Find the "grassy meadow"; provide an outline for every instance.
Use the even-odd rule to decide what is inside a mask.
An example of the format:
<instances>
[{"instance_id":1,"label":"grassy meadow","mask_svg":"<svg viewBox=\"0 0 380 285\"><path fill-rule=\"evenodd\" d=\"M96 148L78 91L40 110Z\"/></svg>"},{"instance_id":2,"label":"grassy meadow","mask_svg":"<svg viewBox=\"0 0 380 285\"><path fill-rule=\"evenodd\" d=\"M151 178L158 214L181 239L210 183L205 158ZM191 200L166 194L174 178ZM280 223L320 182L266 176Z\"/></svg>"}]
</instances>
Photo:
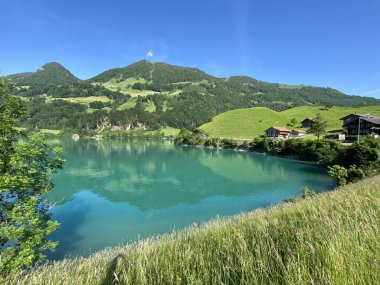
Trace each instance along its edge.
<instances>
[{"instance_id":1,"label":"grassy meadow","mask_svg":"<svg viewBox=\"0 0 380 285\"><path fill-rule=\"evenodd\" d=\"M107 249L86 258L68 259L43 265L29 271L10 276L2 283L11 284L205 284L369 284L376 284L380 278L380 176L376 176L340 188L336 190L290 204L284 204L267 209L263 209L229 218L213 220L201 226L194 226L184 230L145 240L126 246Z\"/></svg>"},{"instance_id":2,"label":"grassy meadow","mask_svg":"<svg viewBox=\"0 0 380 285\"><path fill-rule=\"evenodd\" d=\"M77 97L59 98L52 98L47 97L47 102L50 102L56 100L62 100L67 101L73 103L78 103L83 104L88 106L89 104L89 103L97 101L103 102L105 103L110 101L110 99L105 96L90 96L86 97Z\"/></svg>"},{"instance_id":3,"label":"grassy meadow","mask_svg":"<svg viewBox=\"0 0 380 285\"><path fill-rule=\"evenodd\" d=\"M108 89L112 91L119 91L125 94L129 94L133 97L142 96L144 96L157 93L151 90L138 90L132 89L133 84L138 83L146 83L146 80L143 78L136 79L138 78L131 77L121 81L115 78L103 83L92 83L96 85L101 85Z\"/></svg>"},{"instance_id":4,"label":"grassy meadow","mask_svg":"<svg viewBox=\"0 0 380 285\"><path fill-rule=\"evenodd\" d=\"M326 110L321 108L308 106L300 106L280 112L274 111L270 109L262 107L258 107L234 110L223 113L213 118L211 122L202 125L199 129L206 133L212 137L223 137L248 138L263 135L265 130L272 126L277 126L291 128L298 128L301 126L300 122L309 117L313 118L320 112L324 119L328 121L328 130L334 130L342 128L342 121L338 119L352 113L365 114L369 113L376 116L380 116L380 106L372 106L356 108L350 107L336 107ZM294 127L288 126L294 117L298 122Z\"/></svg>"}]
</instances>

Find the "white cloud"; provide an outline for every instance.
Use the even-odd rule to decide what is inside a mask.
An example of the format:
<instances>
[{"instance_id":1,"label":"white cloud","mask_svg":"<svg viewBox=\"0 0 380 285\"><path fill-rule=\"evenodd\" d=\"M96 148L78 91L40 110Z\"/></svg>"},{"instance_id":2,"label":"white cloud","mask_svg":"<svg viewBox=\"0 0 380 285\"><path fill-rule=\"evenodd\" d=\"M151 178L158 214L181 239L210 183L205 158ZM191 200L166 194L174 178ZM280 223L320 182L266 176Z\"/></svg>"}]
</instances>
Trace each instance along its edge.
<instances>
[{"instance_id":1,"label":"white cloud","mask_svg":"<svg viewBox=\"0 0 380 285\"><path fill-rule=\"evenodd\" d=\"M154 56L153 51L151 50L149 50L146 55L146 57L150 58Z\"/></svg>"}]
</instances>

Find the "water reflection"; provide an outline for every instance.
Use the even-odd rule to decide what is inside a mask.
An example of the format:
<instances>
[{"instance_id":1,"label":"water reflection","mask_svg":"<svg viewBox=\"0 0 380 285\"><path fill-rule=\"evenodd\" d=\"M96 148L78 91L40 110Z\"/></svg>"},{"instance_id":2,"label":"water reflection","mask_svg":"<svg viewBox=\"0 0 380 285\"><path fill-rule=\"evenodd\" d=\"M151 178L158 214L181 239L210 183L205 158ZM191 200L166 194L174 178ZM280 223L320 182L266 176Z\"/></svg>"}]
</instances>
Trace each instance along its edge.
<instances>
[{"instance_id":1,"label":"water reflection","mask_svg":"<svg viewBox=\"0 0 380 285\"><path fill-rule=\"evenodd\" d=\"M49 255L49 259L59 259L67 255L85 255L102 248L154 235L208 220L216 216L226 216L280 202L286 197L298 196L302 187L307 186L313 190L322 191L330 189L334 186L330 178L319 168L311 164L272 157L240 152L178 147L167 141L124 140L120 141L75 141L68 140L59 142L63 148L66 161L65 169L54 178L56 186L46 198L57 205L52 210L53 218L61 223L61 228L53 234L52 238L61 241L56 253Z\"/></svg>"},{"instance_id":2,"label":"water reflection","mask_svg":"<svg viewBox=\"0 0 380 285\"><path fill-rule=\"evenodd\" d=\"M322 189L326 187L326 176L315 166L294 161L258 155L228 151L174 147L171 142L163 141L150 141L136 140L134 141L63 141L62 145L65 151L66 166L64 171L54 179L57 188L47 196L50 200L59 204L65 203L74 194L84 188L89 189L98 195L112 202L128 202L142 210L166 208L181 203L196 203L208 197L217 196L241 196L268 191L268 183L274 183L278 185L312 185L318 189L322 185Z\"/></svg>"}]
</instances>

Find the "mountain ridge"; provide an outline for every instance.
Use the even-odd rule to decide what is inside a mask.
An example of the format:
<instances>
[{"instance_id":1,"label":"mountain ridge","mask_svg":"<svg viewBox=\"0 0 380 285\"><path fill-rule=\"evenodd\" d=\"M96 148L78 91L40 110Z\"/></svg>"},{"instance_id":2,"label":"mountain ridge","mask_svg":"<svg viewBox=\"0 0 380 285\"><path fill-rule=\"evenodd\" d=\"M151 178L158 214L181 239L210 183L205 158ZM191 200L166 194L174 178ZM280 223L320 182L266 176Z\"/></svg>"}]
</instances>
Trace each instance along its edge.
<instances>
[{"instance_id":1,"label":"mountain ridge","mask_svg":"<svg viewBox=\"0 0 380 285\"><path fill-rule=\"evenodd\" d=\"M143 59L130 64L123 67L117 67L106 70L96 75L86 79L81 80L72 73L61 64L57 62L49 62L45 64L39 68L34 72L24 72L6 75L1 77L8 77L12 82L18 86L21 86L19 78L25 79L27 77L29 81L29 76L34 75L46 69L46 67L56 66L65 71L70 75L75 78L75 82L95 82L97 83L104 82L102 77L105 75L110 76L108 75L114 74L114 77L110 77L107 81L112 79L117 76L124 75L123 71L130 68L137 66L141 64L148 64L156 66L166 66L173 69L192 70L200 73L205 75L205 78L210 78L218 80L235 80L238 78L244 78L245 80L257 82L287 86L296 86L296 88L309 87L322 88L326 88L336 90L343 94L351 96L361 96L359 95L347 94L336 89L331 87L324 87L305 84L295 84L279 83L263 81L246 75L240 74L236 75L232 75L228 77L217 77L209 74L196 67L188 67L176 65L171 64L163 62L154 62L144 59ZM131 75L131 77L140 76L136 73Z\"/></svg>"},{"instance_id":2,"label":"mountain ridge","mask_svg":"<svg viewBox=\"0 0 380 285\"><path fill-rule=\"evenodd\" d=\"M218 113L233 109L255 107L266 107L279 111L296 106L308 105L321 106L347 106L354 107L372 105L380 105L380 99L350 95L329 87L318 87L306 85L290 85L261 81L251 77L242 75L220 78L212 76L197 68L177 66L161 62L153 62L146 60L141 60L124 67L110 69L86 80L80 80L59 63L51 62L46 64L33 73L21 73L8 76L12 82L19 86L18 95L29 97L46 94L55 98L84 97L104 95L109 91L122 93L118 97L123 94L132 97L144 97L147 104L152 104L154 100L159 105L158 110L162 107L158 100L171 108L175 105L182 104L190 104L195 99L199 103L204 101L200 96L190 100L181 94L190 94L207 95L208 99L203 104L210 105L209 115L203 114L211 117ZM146 98L146 96L163 95L163 98ZM129 106L133 107L132 100Z\"/></svg>"},{"instance_id":3,"label":"mountain ridge","mask_svg":"<svg viewBox=\"0 0 380 285\"><path fill-rule=\"evenodd\" d=\"M195 68L181 67L159 62L155 63L143 60L121 68L111 69L87 80L79 80L59 63L48 63L33 73L18 74L11 76L11 80L18 85L14 90L14 95L21 97L28 102L30 113L25 123L32 128L62 129L67 128L84 131L108 128L116 128L123 129L143 127L154 131L164 126L179 129L195 129L210 121L217 115L230 110L257 107L265 107L279 112L299 106L312 106L322 109L330 109L334 106L347 107L380 106L380 99L347 95L335 89L300 85L287 85L262 81L246 76L232 76L228 78L217 78Z\"/></svg>"},{"instance_id":4,"label":"mountain ridge","mask_svg":"<svg viewBox=\"0 0 380 285\"><path fill-rule=\"evenodd\" d=\"M48 62L42 66L34 72L28 72L13 74L7 76L12 82L18 86L42 86L46 85L50 86L62 84L76 83L80 81L77 77L74 76L71 72L58 62Z\"/></svg>"}]
</instances>

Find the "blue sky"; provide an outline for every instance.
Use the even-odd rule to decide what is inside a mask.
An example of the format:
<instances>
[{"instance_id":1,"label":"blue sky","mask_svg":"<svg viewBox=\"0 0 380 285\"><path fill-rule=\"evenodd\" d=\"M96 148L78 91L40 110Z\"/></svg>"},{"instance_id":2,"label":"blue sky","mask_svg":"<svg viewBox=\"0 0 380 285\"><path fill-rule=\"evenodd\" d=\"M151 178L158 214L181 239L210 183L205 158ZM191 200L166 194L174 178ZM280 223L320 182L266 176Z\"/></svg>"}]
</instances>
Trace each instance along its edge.
<instances>
[{"instance_id":1,"label":"blue sky","mask_svg":"<svg viewBox=\"0 0 380 285\"><path fill-rule=\"evenodd\" d=\"M380 98L380 0L234 0L229 1L221 0L132 1L64 0L0 0L0 75L35 70L48 61L58 61L81 79L89 78L109 68L125 66L141 59L147 58L153 61L162 61L177 65L197 67L213 75L222 77L243 74L265 81L293 84L304 84L337 88L346 93Z\"/></svg>"}]
</instances>

